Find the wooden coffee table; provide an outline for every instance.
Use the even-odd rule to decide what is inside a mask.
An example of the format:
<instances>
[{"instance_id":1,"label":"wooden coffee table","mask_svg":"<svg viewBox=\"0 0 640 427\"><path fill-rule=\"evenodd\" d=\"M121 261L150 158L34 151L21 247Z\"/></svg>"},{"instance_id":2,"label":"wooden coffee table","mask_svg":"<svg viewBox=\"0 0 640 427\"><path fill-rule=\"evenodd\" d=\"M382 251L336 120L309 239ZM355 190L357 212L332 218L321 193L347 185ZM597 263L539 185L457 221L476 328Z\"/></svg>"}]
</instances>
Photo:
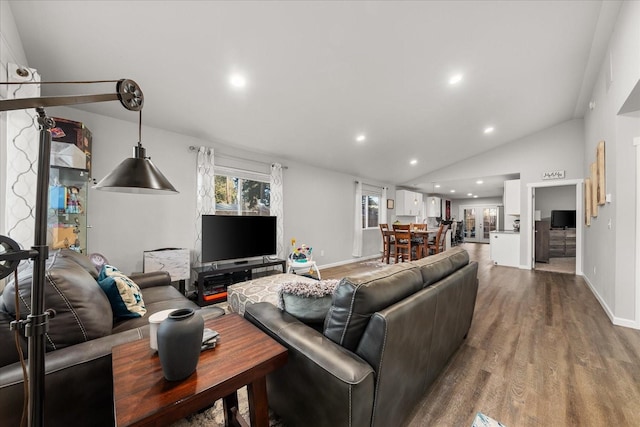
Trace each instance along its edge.
<instances>
[{"instance_id":1,"label":"wooden coffee table","mask_svg":"<svg viewBox=\"0 0 640 427\"><path fill-rule=\"evenodd\" d=\"M205 326L220 332L220 340L215 348L201 353L196 371L185 380L172 382L165 380L157 353L150 348L148 338L113 347L112 356L116 420L118 426L165 426L211 405L218 399L223 398L226 425L247 425L237 412L237 390L247 384L251 427L269 427L266 387L266 375L284 365L287 359L287 349L237 314L228 314L205 322Z\"/></svg>"}]
</instances>

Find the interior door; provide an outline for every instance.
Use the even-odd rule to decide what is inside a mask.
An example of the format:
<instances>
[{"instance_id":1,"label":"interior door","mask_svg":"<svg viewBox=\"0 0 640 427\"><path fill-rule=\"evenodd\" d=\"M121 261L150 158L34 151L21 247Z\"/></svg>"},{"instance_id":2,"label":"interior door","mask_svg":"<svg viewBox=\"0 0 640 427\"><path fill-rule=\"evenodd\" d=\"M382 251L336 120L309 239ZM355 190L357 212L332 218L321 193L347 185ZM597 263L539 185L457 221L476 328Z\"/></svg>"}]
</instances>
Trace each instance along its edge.
<instances>
[{"instance_id":1,"label":"interior door","mask_svg":"<svg viewBox=\"0 0 640 427\"><path fill-rule=\"evenodd\" d=\"M464 208L463 215L463 233L464 241L466 242L489 243L490 231L497 231L498 214L498 210L497 206L479 206L477 207L472 207Z\"/></svg>"}]
</instances>

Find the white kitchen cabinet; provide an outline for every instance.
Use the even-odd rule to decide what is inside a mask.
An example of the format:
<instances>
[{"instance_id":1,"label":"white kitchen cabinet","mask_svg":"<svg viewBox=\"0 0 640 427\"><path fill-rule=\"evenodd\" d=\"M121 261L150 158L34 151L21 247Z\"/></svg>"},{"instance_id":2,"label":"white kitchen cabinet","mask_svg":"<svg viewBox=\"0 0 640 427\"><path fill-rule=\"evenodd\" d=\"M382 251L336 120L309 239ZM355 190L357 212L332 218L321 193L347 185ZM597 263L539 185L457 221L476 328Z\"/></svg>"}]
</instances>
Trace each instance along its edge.
<instances>
[{"instance_id":1,"label":"white kitchen cabinet","mask_svg":"<svg viewBox=\"0 0 640 427\"><path fill-rule=\"evenodd\" d=\"M426 202L426 216L435 218L438 217L442 217L441 198L433 196L428 196Z\"/></svg>"},{"instance_id":2,"label":"white kitchen cabinet","mask_svg":"<svg viewBox=\"0 0 640 427\"><path fill-rule=\"evenodd\" d=\"M493 232L490 232L490 255L492 262L496 265L515 267L519 267L520 263L520 233L511 231L497 231Z\"/></svg>"},{"instance_id":3,"label":"white kitchen cabinet","mask_svg":"<svg viewBox=\"0 0 640 427\"><path fill-rule=\"evenodd\" d=\"M396 190L396 216L422 216L423 199L423 194L407 190Z\"/></svg>"},{"instance_id":4,"label":"white kitchen cabinet","mask_svg":"<svg viewBox=\"0 0 640 427\"><path fill-rule=\"evenodd\" d=\"M520 179L515 180L504 181L504 199L505 215L520 215Z\"/></svg>"}]
</instances>

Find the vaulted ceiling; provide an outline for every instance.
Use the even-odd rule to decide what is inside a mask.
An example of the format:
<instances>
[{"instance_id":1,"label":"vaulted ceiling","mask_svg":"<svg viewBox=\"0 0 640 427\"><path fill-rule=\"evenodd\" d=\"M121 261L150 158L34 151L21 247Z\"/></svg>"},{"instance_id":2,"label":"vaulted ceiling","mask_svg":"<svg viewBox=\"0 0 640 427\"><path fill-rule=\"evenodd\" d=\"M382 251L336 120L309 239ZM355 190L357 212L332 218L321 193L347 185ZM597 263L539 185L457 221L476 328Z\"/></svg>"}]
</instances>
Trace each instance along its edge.
<instances>
[{"instance_id":1,"label":"vaulted ceiling","mask_svg":"<svg viewBox=\"0 0 640 427\"><path fill-rule=\"evenodd\" d=\"M400 186L419 176L583 114L611 32L613 2L589 1L373 1L31 1L19 0L10 3L30 67L37 68L44 81L130 78L138 82L145 94L144 123L220 144L232 145ZM138 118L113 103L77 107L130 121ZM245 78L245 87L234 87L228 80L235 73ZM56 90L44 86L42 94L56 94ZM453 85L449 80L458 74L462 78Z\"/></svg>"}]
</instances>

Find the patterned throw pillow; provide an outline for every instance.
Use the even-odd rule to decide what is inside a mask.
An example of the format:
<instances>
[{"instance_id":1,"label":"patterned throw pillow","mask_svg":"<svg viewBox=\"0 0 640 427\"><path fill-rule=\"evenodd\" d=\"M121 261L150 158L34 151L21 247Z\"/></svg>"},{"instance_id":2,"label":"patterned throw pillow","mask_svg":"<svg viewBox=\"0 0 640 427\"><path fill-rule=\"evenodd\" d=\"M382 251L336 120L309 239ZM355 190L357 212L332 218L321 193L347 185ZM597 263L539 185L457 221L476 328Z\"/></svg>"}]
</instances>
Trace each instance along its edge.
<instances>
[{"instance_id":1,"label":"patterned throw pillow","mask_svg":"<svg viewBox=\"0 0 640 427\"><path fill-rule=\"evenodd\" d=\"M105 264L102 268L97 280L100 286L107 296L111 304L115 320L127 318L141 317L145 315L146 311L140 288L135 282L121 272L115 267Z\"/></svg>"},{"instance_id":2,"label":"patterned throw pillow","mask_svg":"<svg viewBox=\"0 0 640 427\"><path fill-rule=\"evenodd\" d=\"M332 295L340 280L322 280L310 283L304 282L293 282L283 283L278 290L278 308L282 309L305 323L316 323L324 321L331 304Z\"/></svg>"}]
</instances>

